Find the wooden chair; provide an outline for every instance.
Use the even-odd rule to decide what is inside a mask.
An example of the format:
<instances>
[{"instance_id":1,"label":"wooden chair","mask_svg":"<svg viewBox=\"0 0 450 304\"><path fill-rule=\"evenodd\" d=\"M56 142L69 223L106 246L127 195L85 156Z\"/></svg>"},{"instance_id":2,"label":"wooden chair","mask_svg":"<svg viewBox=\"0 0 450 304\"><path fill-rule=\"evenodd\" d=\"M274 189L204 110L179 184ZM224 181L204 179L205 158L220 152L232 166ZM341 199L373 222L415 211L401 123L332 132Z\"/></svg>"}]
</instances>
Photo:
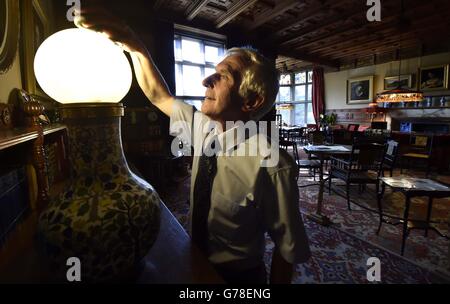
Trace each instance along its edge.
<instances>
[{"instance_id":1,"label":"wooden chair","mask_svg":"<svg viewBox=\"0 0 450 304\"><path fill-rule=\"evenodd\" d=\"M320 145L324 144L325 140L325 137L323 132L321 131L316 131L309 132L308 137L308 142L313 145Z\"/></svg>"},{"instance_id":2,"label":"wooden chair","mask_svg":"<svg viewBox=\"0 0 450 304\"><path fill-rule=\"evenodd\" d=\"M384 177L384 174L385 170L389 170L391 178L393 175L393 171L396 165L397 158L399 149L399 144L398 142L393 140L388 140L387 143L386 151L384 159L383 166L382 174Z\"/></svg>"},{"instance_id":3,"label":"wooden chair","mask_svg":"<svg viewBox=\"0 0 450 304\"><path fill-rule=\"evenodd\" d=\"M348 124L347 129L348 131L352 131L353 132L358 131L359 125L360 124Z\"/></svg>"},{"instance_id":4,"label":"wooden chair","mask_svg":"<svg viewBox=\"0 0 450 304\"><path fill-rule=\"evenodd\" d=\"M409 169L412 160L414 163L421 162L425 162L426 168L426 176L428 177L430 169L430 163L432 151L433 141L433 134L427 134L411 133L410 137L409 148L408 153L401 154L402 162L401 173L403 173L403 167L405 160Z\"/></svg>"},{"instance_id":5,"label":"wooden chair","mask_svg":"<svg viewBox=\"0 0 450 304\"><path fill-rule=\"evenodd\" d=\"M364 138L365 138L369 141L383 144L387 143L390 138L391 138L391 134L390 131L382 130L380 130L368 129L363 132L357 132L362 134L358 136Z\"/></svg>"},{"instance_id":6,"label":"wooden chair","mask_svg":"<svg viewBox=\"0 0 450 304\"><path fill-rule=\"evenodd\" d=\"M352 147L351 153L347 159L345 159L334 157L330 157L331 163L329 175L329 193L331 193L331 184L332 178L337 178L346 182L346 197L349 211L350 209L350 184L357 184L361 186L368 184L375 184L376 188L376 195L379 191L379 179L381 175L385 151L385 145L376 143L363 143L355 143Z\"/></svg>"},{"instance_id":7,"label":"wooden chair","mask_svg":"<svg viewBox=\"0 0 450 304\"><path fill-rule=\"evenodd\" d=\"M346 145L350 145L353 143L353 139L354 133L344 129L336 129L338 130L333 130L332 137L333 144Z\"/></svg>"},{"instance_id":8,"label":"wooden chair","mask_svg":"<svg viewBox=\"0 0 450 304\"><path fill-rule=\"evenodd\" d=\"M296 128L289 131L289 139L294 141L299 142L303 144L306 142L306 135L305 137L306 132L306 128L302 127L298 128Z\"/></svg>"},{"instance_id":9,"label":"wooden chair","mask_svg":"<svg viewBox=\"0 0 450 304\"><path fill-rule=\"evenodd\" d=\"M300 159L296 142L291 140L289 141L280 141L280 147L286 150L287 152L289 147L292 147L292 154L300 172L301 169L308 169L308 170L313 172L313 177L315 182L316 170L317 172L320 168L320 161L316 160L304 159ZM297 181L298 179L298 174L297 176Z\"/></svg>"},{"instance_id":10,"label":"wooden chair","mask_svg":"<svg viewBox=\"0 0 450 304\"><path fill-rule=\"evenodd\" d=\"M276 125L281 128L282 124L282 116L281 114L277 114L275 115L276 119Z\"/></svg>"},{"instance_id":11,"label":"wooden chair","mask_svg":"<svg viewBox=\"0 0 450 304\"><path fill-rule=\"evenodd\" d=\"M280 143L283 141L288 141L290 140L289 135L289 134L288 130L281 128L279 128L279 139Z\"/></svg>"}]
</instances>

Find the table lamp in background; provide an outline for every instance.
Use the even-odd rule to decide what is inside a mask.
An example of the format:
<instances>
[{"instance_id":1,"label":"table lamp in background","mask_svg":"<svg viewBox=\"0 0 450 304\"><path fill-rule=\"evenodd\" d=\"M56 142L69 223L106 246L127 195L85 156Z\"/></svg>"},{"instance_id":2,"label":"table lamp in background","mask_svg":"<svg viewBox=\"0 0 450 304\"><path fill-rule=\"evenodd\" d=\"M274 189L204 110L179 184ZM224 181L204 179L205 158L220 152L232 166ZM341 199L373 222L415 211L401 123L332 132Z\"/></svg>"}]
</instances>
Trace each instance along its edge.
<instances>
[{"instance_id":1,"label":"table lamp in background","mask_svg":"<svg viewBox=\"0 0 450 304\"><path fill-rule=\"evenodd\" d=\"M68 129L68 148L71 165L71 179L65 191L52 200L39 217L39 240L46 255L64 280L68 267L66 263L68 258L77 257L81 261L82 281L114 281L129 277L136 269L155 241L159 230L160 218L160 200L158 195L148 183L131 172L128 166L122 149L120 120L124 113L124 106L118 102L129 92L132 80L132 73L130 65L122 50L104 35L87 29L74 28L57 32L45 40L39 48L35 56L34 67L36 79L46 94L62 104L60 108L61 116Z\"/></svg>"}]
</instances>

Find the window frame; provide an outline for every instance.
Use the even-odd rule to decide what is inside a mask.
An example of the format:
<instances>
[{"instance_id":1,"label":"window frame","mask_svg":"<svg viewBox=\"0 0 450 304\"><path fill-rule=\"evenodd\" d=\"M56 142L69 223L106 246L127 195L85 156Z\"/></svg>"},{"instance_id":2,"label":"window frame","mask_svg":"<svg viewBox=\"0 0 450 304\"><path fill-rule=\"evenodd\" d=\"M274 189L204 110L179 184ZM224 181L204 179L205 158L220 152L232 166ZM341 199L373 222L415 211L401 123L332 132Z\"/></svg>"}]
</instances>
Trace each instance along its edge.
<instances>
[{"instance_id":1,"label":"window frame","mask_svg":"<svg viewBox=\"0 0 450 304\"><path fill-rule=\"evenodd\" d=\"M200 96L182 95L178 94L177 87L177 74L183 75L182 70L184 66L199 67L201 70L201 78L204 79L206 74L205 69L215 69L216 63L208 61L206 61L206 47L210 46L219 48L219 58L224 56L226 52L226 39L218 39L219 34L213 38L203 35L186 31L176 30L174 33L174 61L175 83L176 88L175 91L176 98L181 99L193 105L195 103L200 104L204 99L204 95ZM203 53L204 59L204 63L192 62L188 60L184 60L181 53L181 57L179 60L176 55L176 43L179 42L181 51L182 53L182 46L181 48L182 39L190 40L202 43L201 44L201 49ZM184 94L184 87L183 92Z\"/></svg>"},{"instance_id":2,"label":"window frame","mask_svg":"<svg viewBox=\"0 0 450 304\"><path fill-rule=\"evenodd\" d=\"M292 105L293 109L289 111L295 111L295 105L303 105L305 110L304 113L304 119L305 125L316 122L308 122L308 111L310 106L312 110L312 85L313 87L312 76L310 81L308 81L308 74L314 72L310 69L306 69L304 70L294 71L286 73L280 73L280 78L281 80L281 75L285 75L289 74L291 78L291 85L284 85L280 84L280 89L283 87L289 87L290 91L291 101L280 101L281 96L279 92L276 99L276 105L280 105L287 104ZM295 87L305 85L305 100L295 100ZM295 79L295 75L300 73L306 73L305 78L305 82L301 83L296 83ZM290 117L289 125L294 125L295 123L294 118L296 116L291 114ZM309 94L309 87L311 87L311 94ZM278 110L277 109L277 114L280 114Z\"/></svg>"}]
</instances>

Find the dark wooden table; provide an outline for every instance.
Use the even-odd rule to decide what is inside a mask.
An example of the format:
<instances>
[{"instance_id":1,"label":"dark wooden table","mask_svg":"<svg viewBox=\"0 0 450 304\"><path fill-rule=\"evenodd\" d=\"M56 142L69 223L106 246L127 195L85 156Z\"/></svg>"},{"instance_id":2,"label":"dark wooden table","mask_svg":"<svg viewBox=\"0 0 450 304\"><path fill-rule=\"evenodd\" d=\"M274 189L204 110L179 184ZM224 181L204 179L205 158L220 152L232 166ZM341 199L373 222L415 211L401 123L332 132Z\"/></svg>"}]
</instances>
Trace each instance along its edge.
<instances>
[{"instance_id":1,"label":"dark wooden table","mask_svg":"<svg viewBox=\"0 0 450 304\"><path fill-rule=\"evenodd\" d=\"M323 168L324 161L326 157L333 155L340 154L351 154L351 146L335 145L309 145L304 147L304 151L308 154L312 154L316 155L319 159L321 164L319 170L319 191L318 196L317 209L315 214L308 214L307 217L317 222L322 225L327 226L331 225L331 220L326 216L322 214L323 195L325 182Z\"/></svg>"},{"instance_id":2,"label":"dark wooden table","mask_svg":"<svg viewBox=\"0 0 450 304\"><path fill-rule=\"evenodd\" d=\"M223 279L218 275L207 259L191 241L189 236L177 220L167 208L164 203L161 203L161 220L160 231L155 243L144 260L143 266L137 278L134 282L148 284L169 284L224 283ZM17 256L0 269L0 282L5 283L42 283L55 282L44 263L40 258L34 238L29 239L33 239ZM36 221L34 216L33 223L34 226Z\"/></svg>"},{"instance_id":3,"label":"dark wooden table","mask_svg":"<svg viewBox=\"0 0 450 304\"><path fill-rule=\"evenodd\" d=\"M449 237L444 235L434 227L430 225L431 214L432 210L432 203L434 198L450 197L450 187L434 180L422 178L412 178L401 176L396 177L386 177L380 178L382 185L381 190L378 194L379 224L377 234L379 233L383 222L396 225L398 224L402 224L403 228L401 250L401 255L404 255L405 243L410 229L425 229L425 236L427 236L428 230L432 229L440 235L444 237ZM392 192L401 192L405 198L405 207L403 217L399 218L400 222L391 222L382 218L384 216L381 203L385 190L386 185L392 188ZM413 220L409 218L410 200L414 197L428 197L427 215L425 220ZM415 222L416 226L407 227L409 222Z\"/></svg>"},{"instance_id":4,"label":"dark wooden table","mask_svg":"<svg viewBox=\"0 0 450 304\"><path fill-rule=\"evenodd\" d=\"M144 260L146 265L137 282L144 283L224 283L223 279L219 276L202 252L193 244L190 237L178 221L167 208L163 203L162 208L160 232L154 245Z\"/></svg>"}]
</instances>

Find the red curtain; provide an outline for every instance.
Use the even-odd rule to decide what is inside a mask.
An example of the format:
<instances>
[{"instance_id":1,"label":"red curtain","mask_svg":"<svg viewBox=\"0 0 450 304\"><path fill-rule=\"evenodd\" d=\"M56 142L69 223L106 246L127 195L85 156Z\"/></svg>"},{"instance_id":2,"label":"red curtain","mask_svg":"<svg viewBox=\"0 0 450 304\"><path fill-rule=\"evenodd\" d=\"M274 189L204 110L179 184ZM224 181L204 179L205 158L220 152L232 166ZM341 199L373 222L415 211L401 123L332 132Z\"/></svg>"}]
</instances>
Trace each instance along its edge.
<instances>
[{"instance_id":1,"label":"red curtain","mask_svg":"<svg viewBox=\"0 0 450 304\"><path fill-rule=\"evenodd\" d=\"M317 126L320 121L320 114L324 114L325 105L324 98L324 77L323 68L319 67L315 67L313 70L313 76L312 101L313 115L315 119Z\"/></svg>"}]
</instances>

